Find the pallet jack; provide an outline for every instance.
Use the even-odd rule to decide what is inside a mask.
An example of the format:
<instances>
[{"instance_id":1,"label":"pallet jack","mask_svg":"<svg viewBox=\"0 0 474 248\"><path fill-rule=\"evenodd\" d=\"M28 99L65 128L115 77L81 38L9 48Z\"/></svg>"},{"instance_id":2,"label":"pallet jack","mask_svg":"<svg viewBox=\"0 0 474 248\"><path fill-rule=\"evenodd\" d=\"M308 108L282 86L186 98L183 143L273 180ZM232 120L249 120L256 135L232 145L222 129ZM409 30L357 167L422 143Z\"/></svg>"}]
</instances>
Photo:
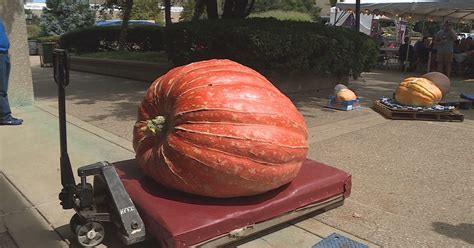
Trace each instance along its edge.
<instances>
[{"instance_id":1,"label":"pallet jack","mask_svg":"<svg viewBox=\"0 0 474 248\"><path fill-rule=\"evenodd\" d=\"M82 182L76 185L67 151L65 89L69 83L69 57L66 50L55 49L54 54L54 78L58 86L60 138L61 152L61 182L63 187L59 197L63 209L74 209L77 213L71 218L70 226L80 245L87 247L97 246L103 241L105 233L104 224L113 223L123 242L128 245L144 241L146 237L155 240L159 247L183 248L188 247L225 247L249 241L258 235L281 228L303 218L324 212L343 205L345 199L350 196L352 181L349 173L307 158L303 163L300 172L292 182L281 187L259 195L224 199L204 197L185 193L166 188L144 175L135 159L119 161L112 164L105 161L81 167L77 170ZM94 176L93 186L86 181L89 176Z\"/></svg>"},{"instance_id":2,"label":"pallet jack","mask_svg":"<svg viewBox=\"0 0 474 248\"><path fill-rule=\"evenodd\" d=\"M145 228L142 220L121 181L113 165L105 161L95 163L78 168L77 172L80 179L80 183L76 184L72 170L71 164L67 150L66 117L65 89L69 84L69 53L65 50L55 49L53 55L54 79L58 87L58 98L60 141L60 168L62 189L59 195L59 199L63 209L74 209L76 213L70 220L70 226L80 245L87 247L93 247L98 245L103 241L105 234L104 222L109 222L113 223L119 232L123 242L128 245L143 241L145 238ZM94 177L94 187L87 181L87 177Z\"/></svg>"}]
</instances>

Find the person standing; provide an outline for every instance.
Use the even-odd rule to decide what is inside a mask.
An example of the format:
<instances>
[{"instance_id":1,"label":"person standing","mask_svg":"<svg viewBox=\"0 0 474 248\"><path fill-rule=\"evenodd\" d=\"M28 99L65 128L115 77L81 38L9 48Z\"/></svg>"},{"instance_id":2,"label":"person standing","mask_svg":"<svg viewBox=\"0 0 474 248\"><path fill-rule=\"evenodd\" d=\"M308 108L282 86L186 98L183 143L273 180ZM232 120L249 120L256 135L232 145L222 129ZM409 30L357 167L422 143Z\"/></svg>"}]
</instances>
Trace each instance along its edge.
<instances>
[{"instance_id":1,"label":"person standing","mask_svg":"<svg viewBox=\"0 0 474 248\"><path fill-rule=\"evenodd\" d=\"M453 49L454 43L457 39L457 35L452 28L452 24L450 21L446 21L444 25L442 30L435 34L434 44L435 44L437 51L437 55L436 60L438 64L438 71L445 74L446 76L450 77L451 71L451 67L453 59Z\"/></svg>"},{"instance_id":2,"label":"person standing","mask_svg":"<svg viewBox=\"0 0 474 248\"><path fill-rule=\"evenodd\" d=\"M398 51L399 55L399 57L400 67L402 71L405 71L405 67L408 66L407 69L410 72L417 68L416 67L415 60L416 60L413 46L409 43L411 42L409 37L405 37L404 40L405 43L400 46Z\"/></svg>"},{"instance_id":3,"label":"person standing","mask_svg":"<svg viewBox=\"0 0 474 248\"><path fill-rule=\"evenodd\" d=\"M7 95L8 88L8 84L10 72L10 64L8 52L10 45L2 19L0 17L0 125L22 125L23 121L12 116L10 106L8 100L8 93Z\"/></svg>"},{"instance_id":4,"label":"person standing","mask_svg":"<svg viewBox=\"0 0 474 248\"><path fill-rule=\"evenodd\" d=\"M429 53L429 40L427 36L423 36L422 40L416 42L414 46L414 50L416 55L416 57L419 63L422 62L424 63L428 61Z\"/></svg>"}]
</instances>

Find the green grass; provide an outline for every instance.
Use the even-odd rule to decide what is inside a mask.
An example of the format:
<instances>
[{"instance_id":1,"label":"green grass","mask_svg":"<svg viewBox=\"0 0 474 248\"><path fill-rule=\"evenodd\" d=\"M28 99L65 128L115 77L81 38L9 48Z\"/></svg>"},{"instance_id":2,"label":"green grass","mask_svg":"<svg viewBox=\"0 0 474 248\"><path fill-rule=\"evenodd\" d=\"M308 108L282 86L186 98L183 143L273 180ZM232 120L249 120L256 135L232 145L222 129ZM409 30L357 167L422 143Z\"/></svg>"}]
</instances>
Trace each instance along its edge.
<instances>
[{"instance_id":1,"label":"green grass","mask_svg":"<svg viewBox=\"0 0 474 248\"><path fill-rule=\"evenodd\" d=\"M311 17L309 14L295 11L291 11L273 10L272 10L264 12L256 13L251 14L249 17L261 17L259 18L271 17L275 18L279 20L285 20L304 21L308 21L308 22L312 21Z\"/></svg>"},{"instance_id":2,"label":"green grass","mask_svg":"<svg viewBox=\"0 0 474 248\"><path fill-rule=\"evenodd\" d=\"M105 52L87 53L78 55L78 56L92 58L104 59L127 60L140 61L145 62L168 63L168 58L166 52L162 51L158 52L142 52L120 51L108 51L110 52Z\"/></svg>"}]
</instances>

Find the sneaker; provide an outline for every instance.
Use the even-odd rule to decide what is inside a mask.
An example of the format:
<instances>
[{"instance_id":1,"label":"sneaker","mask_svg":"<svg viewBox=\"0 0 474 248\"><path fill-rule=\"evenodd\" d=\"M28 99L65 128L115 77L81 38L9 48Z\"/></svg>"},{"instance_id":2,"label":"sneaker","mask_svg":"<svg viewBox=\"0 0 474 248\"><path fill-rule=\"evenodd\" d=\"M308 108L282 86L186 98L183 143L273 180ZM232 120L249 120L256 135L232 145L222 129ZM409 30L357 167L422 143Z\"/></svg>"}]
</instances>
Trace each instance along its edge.
<instances>
[{"instance_id":1,"label":"sneaker","mask_svg":"<svg viewBox=\"0 0 474 248\"><path fill-rule=\"evenodd\" d=\"M1 119L0 121L0 125L20 125L24 122L22 121L24 120L15 118L13 116L9 116L4 119Z\"/></svg>"}]
</instances>

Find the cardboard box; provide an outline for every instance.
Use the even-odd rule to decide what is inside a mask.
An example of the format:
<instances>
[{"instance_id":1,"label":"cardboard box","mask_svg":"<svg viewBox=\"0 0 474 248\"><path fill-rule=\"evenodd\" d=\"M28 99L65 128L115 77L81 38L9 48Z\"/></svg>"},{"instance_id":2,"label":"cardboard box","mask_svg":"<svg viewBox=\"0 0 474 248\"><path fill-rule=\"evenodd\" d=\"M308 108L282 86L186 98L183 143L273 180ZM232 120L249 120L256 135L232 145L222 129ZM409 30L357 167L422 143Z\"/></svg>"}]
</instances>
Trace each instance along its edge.
<instances>
[{"instance_id":1,"label":"cardboard box","mask_svg":"<svg viewBox=\"0 0 474 248\"><path fill-rule=\"evenodd\" d=\"M354 99L356 100L346 101L337 101L335 96L331 96L328 98L328 102L327 107L330 108L342 110L347 111L351 110L358 109L360 108L360 104L361 100L360 98Z\"/></svg>"}]
</instances>

